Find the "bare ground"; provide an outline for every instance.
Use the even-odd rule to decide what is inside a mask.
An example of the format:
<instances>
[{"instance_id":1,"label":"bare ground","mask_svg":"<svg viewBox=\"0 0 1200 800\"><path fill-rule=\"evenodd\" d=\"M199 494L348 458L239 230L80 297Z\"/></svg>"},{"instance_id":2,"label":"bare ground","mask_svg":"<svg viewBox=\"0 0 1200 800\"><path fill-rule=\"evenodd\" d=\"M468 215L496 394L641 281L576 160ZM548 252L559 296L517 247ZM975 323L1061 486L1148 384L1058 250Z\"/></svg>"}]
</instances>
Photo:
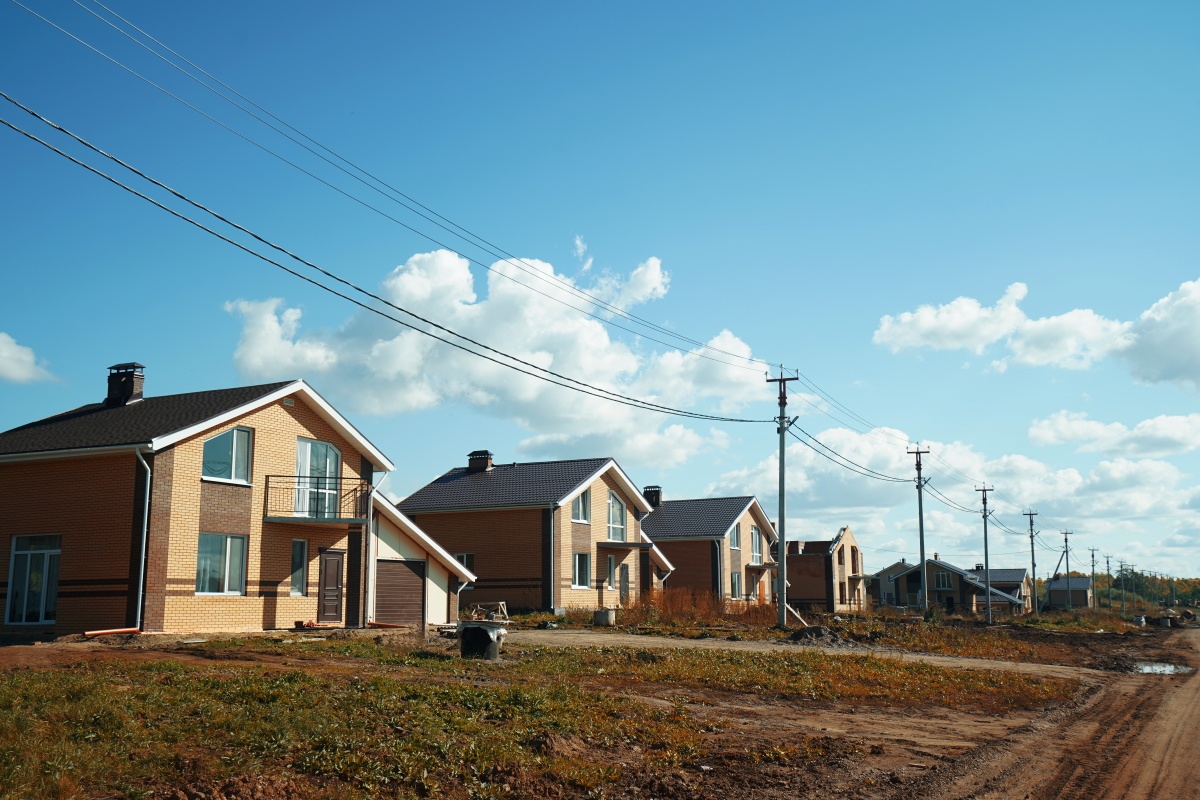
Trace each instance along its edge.
<instances>
[{"instance_id":1,"label":"bare ground","mask_svg":"<svg viewBox=\"0 0 1200 800\"><path fill-rule=\"evenodd\" d=\"M670 771L642 772L637 751L604 753L623 769L620 781L605 792L605 797L746 799L796 797L949 800L1016 798L1200 798L1200 678L1196 672L1183 675L1146 675L1110 671L1143 659L1200 667L1200 627L1128 637L1078 638L1079 663L1106 666L1108 671L1079 666L1014 663L856 648L849 651L877 657L924 661L952 669L999 669L1075 678L1083 685L1073 705L1045 711L998 716L932 708L909 709L816 702L658 684L618 685L596 678L595 685L651 705L685 705L705 722L706 757ZM0 669L58 667L83 659L179 660L211 663L212 659L274 663L277 657L250 652L203 653L187 647L180 637L146 637L101 641L72 639L0 647ZM533 646L628 646L646 650L667 646L751 650L795 650L799 645L778 642L681 639L566 630L511 632L509 643ZM307 796L306 786L281 777L244 776L225 784L162 788L156 797L268 800ZM517 770L502 777L516 797L566 796L561 785L544 783ZM551 736L537 746L567 757L594 749L588 742ZM748 743L756 753L777 753L776 758L747 759ZM303 668L305 662L292 657L287 665Z\"/></svg>"}]
</instances>

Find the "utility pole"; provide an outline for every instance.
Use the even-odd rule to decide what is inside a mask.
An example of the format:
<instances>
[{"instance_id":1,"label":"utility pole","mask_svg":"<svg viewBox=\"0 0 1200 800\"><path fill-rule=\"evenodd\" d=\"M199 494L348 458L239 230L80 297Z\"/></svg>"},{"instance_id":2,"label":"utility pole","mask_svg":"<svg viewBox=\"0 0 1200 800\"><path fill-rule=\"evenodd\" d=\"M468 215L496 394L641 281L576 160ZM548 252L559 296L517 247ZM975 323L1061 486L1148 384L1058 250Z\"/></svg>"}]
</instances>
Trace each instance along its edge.
<instances>
[{"instance_id":1,"label":"utility pole","mask_svg":"<svg viewBox=\"0 0 1200 800\"><path fill-rule=\"evenodd\" d=\"M778 539L778 561L777 576L778 628L787 629L787 581L786 577L787 549L785 529L786 495L785 464L786 433L790 425L786 415L787 401L786 383L798 379L794 377L784 377L781 366L780 378L766 378L768 383L774 382L779 384L779 395L778 399L779 409L778 425L779 443L779 468L778 523L777 527Z\"/></svg>"},{"instance_id":2,"label":"utility pole","mask_svg":"<svg viewBox=\"0 0 1200 800\"><path fill-rule=\"evenodd\" d=\"M982 493L984 544L984 563L986 602L986 624L991 625L993 620L992 616L990 570L988 547L988 533L987 522L988 518L987 501L987 493L995 489L985 487L975 489Z\"/></svg>"},{"instance_id":3,"label":"utility pole","mask_svg":"<svg viewBox=\"0 0 1200 800\"><path fill-rule=\"evenodd\" d=\"M1130 567L1133 565L1127 565L1122 559L1119 563L1119 571L1122 576L1121 614L1125 616L1126 610L1126 591L1128 580L1128 573L1126 570L1127 566Z\"/></svg>"},{"instance_id":4,"label":"utility pole","mask_svg":"<svg viewBox=\"0 0 1200 800\"><path fill-rule=\"evenodd\" d=\"M1067 582L1066 595L1066 606L1068 611L1072 611L1071 584L1071 573L1069 557L1069 548L1067 538L1073 532L1067 531L1062 531L1064 538L1064 551L1066 559Z\"/></svg>"},{"instance_id":5,"label":"utility pole","mask_svg":"<svg viewBox=\"0 0 1200 800\"><path fill-rule=\"evenodd\" d=\"M1092 608L1094 609L1098 608L1098 600L1096 586L1095 555L1097 548L1093 547L1088 548L1091 554L1091 574L1092 596Z\"/></svg>"},{"instance_id":6,"label":"utility pole","mask_svg":"<svg viewBox=\"0 0 1200 800\"><path fill-rule=\"evenodd\" d=\"M1036 585L1036 560L1034 542L1035 535L1033 518L1038 512L1031 510L1023 514L1029 518L1031 563L1031 570L1033 593L1034 594L1033 613L1037 614L1039 610Z\"/></svg>"},{"instance_id":7,"label":"utility pole","mask_svg":"<svg viewBox=\"0 0 1200 800\"><path fill-rule=\"evenodd\" d=\"M1106 566L1106 575L1108 579L1108 594L1110 614L1113 607L1112 592L1113 584L1113 580L1111 572L1111 562L1112 554L1106 554L1104 555Z\"/></svg>"},{"instance_id":8,"label":"utility pole","mask_svg":"<svg viewBox=\"0 0 1200 800\"><path fill-rule=\"evenodd\" d=\"M920 604L923 613L928 610L928 602L925 545L923 522L923 485L921 455L929 453L929 450L923 450L917 445L916 449L907 451L907 453L915 455L916 474L917 472L916 487L918 495L918 512L920 559Z\"/></svg>"}]
</instances>

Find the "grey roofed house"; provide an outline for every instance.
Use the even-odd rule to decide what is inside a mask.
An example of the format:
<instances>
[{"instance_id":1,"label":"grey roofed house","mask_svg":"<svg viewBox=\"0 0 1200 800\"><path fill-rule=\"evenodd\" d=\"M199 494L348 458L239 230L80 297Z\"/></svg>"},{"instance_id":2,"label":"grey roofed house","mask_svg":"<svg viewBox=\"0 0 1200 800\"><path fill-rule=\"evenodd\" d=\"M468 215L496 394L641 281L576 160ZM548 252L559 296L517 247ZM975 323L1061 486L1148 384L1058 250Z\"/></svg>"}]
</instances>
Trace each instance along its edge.
<instances>
[{"instance_id":1,"label":"grey roofed house","mask_svg":"<svg viewBox=\"0 0 1200 800\"><path fill-rule=\"evenodd\" d=\"M722 538L756 499L752 496L663 501L642 520L642 526L651 539L657 541Z\"/></svg>"},{"instance_id":2,"label":"grey roofed house","mask_svg":"<svg viewBox=\"0 0 1200 800\"><path fill-rule=\"evenodd\" d=\"M959 575L964 583L977 589L981 592L986 592L987 587L982 569L978 570L967 570L937 559L928 559L926 563ZM1022 580L1025 572L1024 568L1019 570L989 570L992 584L991 592L993 596L1015 605L1024 605L1024 600L1010 593L997 588L996 583L1011 583L1011 581L997 579L997 573L1020 573ZM898 581L913 572L919 569L920 565L917 561L908 570L894 575L893 579Z\"/></svg>"},{"instance_id":3,"label":"grey roofed house","mask_svg":"<svg viewBox=\"0 0 1200 800\"><path fill-rule=\"evenodd\" d=\"M1091 578L1087 576L1071 576L1069 579L1069 587L1072 592L1076 591L1091 590ZM1066 591L1068 588L1068 578L1064 576L1060 576L1046 582L1045 587L1045 591Z\"/></svg>"},{"instance_id":4,"label":"grey roofed house","mask_svg":"<svg viewBox=\"0 0 1200 800\"><path fill-rule=\"evenodd\" d=\"M486 469L473 469L469 466L452 469L398 503L398 508L406 514L467 509L541 507L561 502L582 484L611 465L623 476L612 458L592 458L575 460L496 464Z\"/></svg>"}]
</instances>

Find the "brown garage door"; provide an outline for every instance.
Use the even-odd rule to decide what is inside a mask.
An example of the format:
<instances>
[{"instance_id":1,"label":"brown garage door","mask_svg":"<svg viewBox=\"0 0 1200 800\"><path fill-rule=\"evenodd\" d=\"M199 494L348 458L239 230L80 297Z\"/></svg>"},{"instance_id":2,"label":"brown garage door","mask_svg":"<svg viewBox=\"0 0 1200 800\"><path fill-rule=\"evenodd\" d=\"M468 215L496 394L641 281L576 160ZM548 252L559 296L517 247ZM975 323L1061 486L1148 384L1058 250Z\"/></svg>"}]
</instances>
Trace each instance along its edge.
<instances>
[{"instance_id":1,"label":"brown garage door","mask_svg":"<svg viewBox=\"0 0 1200 800\"><path fill-rule=\"evenodd\" d=\"M378 560L377 565L375 615L375 621L388 624L423 626L425 622L425 580L426 564L422 561L392 561Z\"/></svg>"}]
</instances>

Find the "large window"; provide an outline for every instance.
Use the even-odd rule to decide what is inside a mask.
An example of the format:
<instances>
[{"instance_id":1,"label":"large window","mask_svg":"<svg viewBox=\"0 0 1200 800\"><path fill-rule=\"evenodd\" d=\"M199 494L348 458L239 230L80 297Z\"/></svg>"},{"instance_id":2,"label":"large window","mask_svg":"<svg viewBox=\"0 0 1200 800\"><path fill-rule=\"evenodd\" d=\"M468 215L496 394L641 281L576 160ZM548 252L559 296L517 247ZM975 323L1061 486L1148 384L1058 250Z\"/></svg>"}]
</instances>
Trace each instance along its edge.
<instances>
[{"instance_id":1,"label":"large window","mask_svg":"<svg viewBox=\"0 0 1200 800\"><path fill-rule=\"evenodd\" d=\"M951 575L949 571L940 570L935 573L935 589L944 590L952 588Z\"/></svg>"},{"instance_id":2,"label":"large window","mask_svg":"<svg viewBox=\"0 0 1200 800\"><path fill-rule=\"evenodd\" d=\"M591 588L590 584L591 576L591 558L590 553L574 553L574 569L572 583L572 588L579 588L586 589Z\"/></svg>"},{"instance_id":3,"label":"large window","mask_svg":"<svg viewBox=\"0 0 1200 800\"><path fill-rule=\"evenodd\" d=\"M736 572L731 574L731 599L737 600L742 598L742 575Z\"/></svg>"},{"instance_id":4,"label":"large window","mask_svg":"<svg viewBox=\"0 0 1200 800\"><path fill-rule=\"evenodd\" d=\"M204 441L202 472L203 477L243 482L249 482L252 433L249 428L234 428Z\"/></svg>"},{"instance_id":5,"label":"large window","mask_svg":"<svg viewBox=\"0 0 1200 800\"><path fill-rule=\"evenodd\" d=\"M729 536L730 549L740 549L741 545L740 522L738 522L730 529Z\"/></svg>"},{"instance_id":6,"label":"large window","mask_svg":"<svg viewBox=\"0 0 1200 800\"><path fill-rule=\"evenodd\" d=\"M297 476L296 511L310 517L331 518L339 516L340 451L329 443L299 438L297 449Z\"/></svg>"},{"instance_id":7,"label":"large window","mask_svg":"<svg viewBox=\"0 0 1200 800\"><path fill-rule=\"evenodd\" d=\"M572 503L571 521L575 522L590 523L590 489L585 489Z\"/></svg>"},{"instance_id":8,"label":"large window","mask_svg":"<svg viewBox=\"0 0 1200 800\"><path fill-rule=\"evenodd\" d=\"M13 552L10 569L7 620L9 624L36 624L56 622L56 608L61 537L57 535L39 535L35 536L17 536L13 538Z\"/></svg>"},{"instance_id":9,"label":"large window","mask_svg":"<svg viewBox=\"0 0 1200 800\"><path fill-rule=\"evenodd\" d=\"M307 596L308 557L308 541L301 539L293 539L292 544L290 596Z\"/></svg>"},{"instance_id":10,"label":"large window","mask_svg":"<svg viewBox=\"0 0 1200 800\"><path fill-rule=\"evenodd\" d=\"M246 569L246 538L242 536L200 533L199 538L196 586L197 594L243 595L245 591Z\"/></svg>"},{"instance_id":11,"label":"large window","mask_svg":"<svg viewBox=\"0 0 1200 800\"><path fill-rule=\"evenodd\" d=\"M752 525L750 533L752 550L751 557L751 563L757 565L762 564L763 558L763 545L762 534L760 528Z\"/></svg>"},{"instance_id":12,"label":"large window","mask_svg":"<svg viewBox=\"0 0 1200 800\"><path fill-rule=\"evenodd\" d=\"M610 490L608 508L608 540L613 541L626 541L626 505Z\"/></svg>"}]
</instances>

